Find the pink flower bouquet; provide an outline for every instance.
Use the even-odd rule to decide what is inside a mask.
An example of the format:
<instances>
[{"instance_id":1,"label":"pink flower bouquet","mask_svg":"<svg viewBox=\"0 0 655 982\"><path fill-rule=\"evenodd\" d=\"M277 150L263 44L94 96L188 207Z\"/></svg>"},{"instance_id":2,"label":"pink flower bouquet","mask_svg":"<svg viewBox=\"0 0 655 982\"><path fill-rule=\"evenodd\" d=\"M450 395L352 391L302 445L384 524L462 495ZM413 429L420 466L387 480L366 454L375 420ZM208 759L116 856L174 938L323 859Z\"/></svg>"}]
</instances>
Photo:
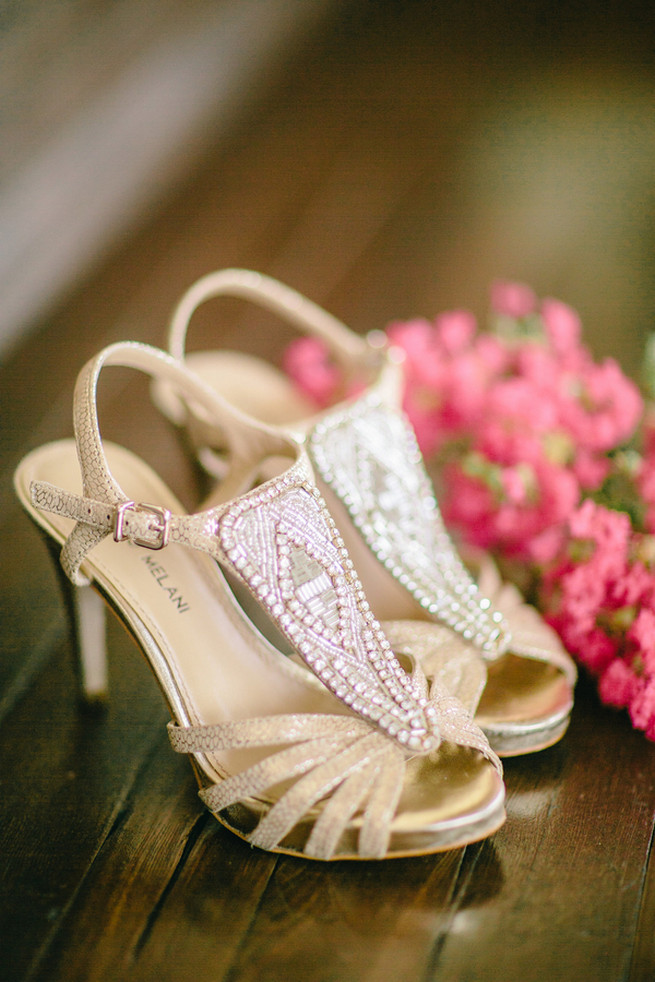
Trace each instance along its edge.
<instances>
[{"instance_id":1,"label":"pink flower bouquet","mask_svg":"<svg viewBox=\"0 0 655 982\"><path fill-rule=\"evenodd\" d=\"M596 362L582 342L579 317L569 306L551 298L540 302L527 286L502 282L492 288L490 330L481 332L473 315L465 311L445 312L431 321L420 319L389 324L387 339L403 351L406 374L405 406L436 482L444 519L463 545L486 549L537 605L574 657L595 676L602 701L628 710L634 726L655 741L655 418L638 389L613 359ZM288 349L285 368L303 390L321 407L335 399L341 380L319 342L303 338Z\"/></svg>"}]
</instances>

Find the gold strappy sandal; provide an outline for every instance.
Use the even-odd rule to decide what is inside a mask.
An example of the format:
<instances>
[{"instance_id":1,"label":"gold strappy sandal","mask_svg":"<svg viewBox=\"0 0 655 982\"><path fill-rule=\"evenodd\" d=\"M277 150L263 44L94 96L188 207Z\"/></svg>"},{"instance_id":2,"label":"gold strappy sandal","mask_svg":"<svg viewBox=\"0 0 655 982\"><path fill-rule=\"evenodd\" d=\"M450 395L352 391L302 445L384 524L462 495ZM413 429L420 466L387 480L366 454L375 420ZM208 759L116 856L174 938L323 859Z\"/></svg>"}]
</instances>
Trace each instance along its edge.
<instances>
[{"instance_id":1,"label":"gold strappy sandal","mask_svg":"<svg viewBox=\"0 0 655 982\"><path fill-rule=\"evenodd\" d=\"M402 372L392 353L375 338L361 338L315 304L269 277L248 271L228 269L204 277L189 289L174 312L170 332L170 352L246 414L276 424L277 430L304 441L324 497L350 552L377 617L382 621L409 622L429 619L446 625L478 650L486 682L476 718L499 755L512 755L539 750L557 741L567 729L577 670L556 636L534 611L488 567L478 588L458 556L445 529L412 429L401 411ZM259 359L229 351L192 352L185 357L185 340L189 322L198 305L223 294L252 300L325 342L345 377L365 383L364 393L317 414L281 372ZM155 400L169 418L187 430L201 462L215 477L222 477L224 436L218 422L195 410L171 386L159 385L154 390ZM416 629L408 624L406 630L416 643ZM396 622L393 635L399 642L401 629Z\"/></svg>"},{"instance_id":2,"label":"gold strappy sandal","mask_svg":"<svg viewBox=\"0 0 655 982\"><path fill-rule=\"evenodd\" d=\"M79 650L87 695L96 697L104 687L103 596L116 611L146 656L172 712L169 735L175 751L190 754L205 803L222 824L261 849L323 859L375 859L428 853L459 846L489 835L504 821L504 792L499 761L463 707L436 682L429 686L418 664L409 676L401 667L369 607L342 540L313 481L312 471L303 449L275 430L251 423L172 358L143 344L121 343L106 348L82 369L75 390L75 439L51 443L29 454L16 470L15 487L25 511L54 544L62 547L61 562L73 594ZM101 441L96 408L96 389L100 370L109 365L134 367L176 388L188 402L218 421L228 438L230 495L201 512L188 514L152 470L129 450ZM235 596L243 596L280 643L276 648L250 619Z\"/></svg>"}]
</instances>

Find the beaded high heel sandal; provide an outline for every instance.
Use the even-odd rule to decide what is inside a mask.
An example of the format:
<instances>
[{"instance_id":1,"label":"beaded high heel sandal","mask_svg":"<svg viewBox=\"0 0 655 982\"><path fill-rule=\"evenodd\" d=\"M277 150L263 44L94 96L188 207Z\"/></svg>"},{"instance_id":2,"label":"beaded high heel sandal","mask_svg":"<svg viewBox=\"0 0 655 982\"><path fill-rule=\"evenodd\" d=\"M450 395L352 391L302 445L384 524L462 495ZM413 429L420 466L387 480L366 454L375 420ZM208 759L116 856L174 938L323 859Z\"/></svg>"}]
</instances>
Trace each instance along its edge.
<instances>
[{"instance_id":1,"label":"beaded high heel sandal","mask_svg":"<svg viewBox=\"0 0 655 982\"><path fill-rule=\"evenodd\" d=\"M275 430L251 423L169 356L143 344L121 343L107 347L81 370L75 392L75 440L61 440L31 452L14 475L17 495L31 519L61 551L61 563L74 596L78 640L87 695L97 697L104 686L103 596L115 610L144 653L171 709L169 733L174 750L191 756L205 804L223 825L262 849L325 859L381 858L428 853L462 845L491 834L504 820L504 792L499 761L463 706L437 684L429 686L418 664L409 675L401 667L369 607L346 550L316 486L304 449ZM230 472L222 487L227 496L197 514L188 514L152 470L132 452L100 439L95 392L101 370L109 365L133 367L167 383L220 425L228 438ZM276 647L246 614L245 605L257 611L261 626L278 640Z\"/></svg>"},{"instance_id":2,"label":"beaded high heel sandal","mask_svg":"<svg viewBox=\"0 0 655 982\"><path fill-rule=\"evenodd\" d=\"M411 426L400 409L403 373L392 352L376 337L363 338L295 291L266 276L248 271L227 269L205 276L189 289L174 311L169 336L170 353L247 414L267 421L304 442L330 510L348 546L374 610L380 621L395 621L394 636L399 643L401 631L425 652L425 630L408 623L428 619L444 624L477 648L486 679L476 718L499 755L512 755L539 750L557 741L566 730L572 706L576 669L557 637L514 588L502 583L489 559L482 564L480 590L458 556L445 529ZM317 414L280 371L259 359L229 351L184 352L187 329L195 309L208 300L225 294L252 300L325 342L344 376L364 383L363 393ZM221 478L224 437L218 424L181 399L170 386L155 388L154 399L170 419L186 428L204 469Z\"/></svg>"}]
</instances>

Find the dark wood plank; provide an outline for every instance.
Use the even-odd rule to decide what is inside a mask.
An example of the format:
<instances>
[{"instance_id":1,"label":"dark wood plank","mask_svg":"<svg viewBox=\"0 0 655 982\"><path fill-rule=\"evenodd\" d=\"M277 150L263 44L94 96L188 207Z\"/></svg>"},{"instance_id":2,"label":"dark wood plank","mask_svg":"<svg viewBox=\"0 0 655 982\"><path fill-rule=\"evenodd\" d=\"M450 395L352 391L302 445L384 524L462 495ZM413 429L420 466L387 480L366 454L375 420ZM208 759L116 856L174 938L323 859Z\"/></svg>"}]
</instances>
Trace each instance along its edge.
<instances>
[{"instance_id":1,"label":"dark wood plank","mask_svg":"<svg viewBox=\"0 0 655 982\"><path fill-rule=\"evenodd\" d=\"M119 818L100 848L53 941L39 964L35 979L116 980L123 978L202 978L210 964L213 976L221 979L257 909L261 895L275 865L275 856L255 851L223 829L198 805L195 781L187 764L171 753L165 733L160 731L159 739L145 762Z\"/></svg>"},{"instance_id":2,"label":"dark wood plank","mask_svg":"<svg viewBox=\"0 0 655 982\"><path fill-rule=\"evenodd\" d=\"M494 848L488 843L431 857L380 864L337 864L331 868L280 862L263 898L258 918L233 966L231 977L255 982L265 975L275 980L302 978L310 980L367 979L385 980L423 978L425 961L438 936L446 933L458 900L473 871Z\"/></svg>"},{"instance_id":3,"label":"dark wood plank","mask_svg":"<svg viewBox=\"0 0 655 982\"><path fill-rule=\"evenodd\" d=\"M629 978L630 982L647 982L655 976L655 886L654 855L651 837L648 853L648 858L638 923L631 961Z\"/></svg>"},{"instance_id":4,"label":"dark wood plank","mask_svg":"<svg viewBox=\"0 0 655 982\"><path fill-rule=\"evenodd\" d=\"M655 748L630 729L625 719L599 707L587 682L579 686L578 702L569 734L561 744L536 756L507 762L508 822L493 839L503 884L494 900L461 913L462 929L450 932L432 978L464 978L471 965L471 945L475 945L475 977L486 979L517 977L528 981L546 978L623 979L628 977L631 948L644 885L644 861L649 849L655 803Z\"/></svg>"},{"instance_id":5,"label":"dark wood plank","mask_svg":"<svg viewBox=\"0 0 655 982\"><path fill-rule=\"evenodd\" d=\"M127 639L128 652L112 630L112 682L115 691L110 713L96 718L79 713L72 669L69 664L67 646L61 643L24 698L9 713L0 730L3 775L0 820L3 830L2 938L13 942L2 958L8 978L22 978L46 948L93 861L100 846L118 823L146 758L151 752L167 716L144 667Z\"/></svg>"}]
</instances>

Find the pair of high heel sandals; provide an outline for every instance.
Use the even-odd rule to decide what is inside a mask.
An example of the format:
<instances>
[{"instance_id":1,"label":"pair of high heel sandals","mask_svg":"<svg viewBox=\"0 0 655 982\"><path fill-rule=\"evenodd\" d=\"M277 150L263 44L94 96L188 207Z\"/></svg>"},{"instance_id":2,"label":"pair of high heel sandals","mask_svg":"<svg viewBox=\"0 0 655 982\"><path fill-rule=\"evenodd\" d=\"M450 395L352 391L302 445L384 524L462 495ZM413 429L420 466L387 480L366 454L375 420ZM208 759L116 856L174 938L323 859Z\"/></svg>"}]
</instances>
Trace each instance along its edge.
<instances>
[{"instance_id":1,"label":"pair of high heel sandals","mask_svg":"<svg viewBox=\"0 0 655 982\"><path fill-rule=\"evenodd\" d=\"M105 693L104 599L116 610L150 663L173 715L168 734L175 751L190 755L206 806L223 825L261 849L321 859L378 859L436 852L474 842L494 832L504 821L504 787L499 756L538 751L561 738L570 716L576 669L555 635L486 560L473 579L452 548L412 431L400 409L402 371L392 350L356 334L305 298L268 277L243 270L226 270L204 277L186 293L173 315L169 354L133 341L110 345L83 367L73 398L75 439L51 443L30 453L16 470L15 487L26 512L58 547L71 598L84 690L90 700ZM363 382L362 392L317 415L282 373L255 358L229 352L184 353L187 324L198 306L219 294L248 298L323 341L348 375ZM199 511L188 515L159 477L132 452L101 439L96 406L97 378L106 366L129 366L152 376L154 402L173 422L184 428L200 461L214 477L213 491Z\"/></svg>"}]
</instances>

